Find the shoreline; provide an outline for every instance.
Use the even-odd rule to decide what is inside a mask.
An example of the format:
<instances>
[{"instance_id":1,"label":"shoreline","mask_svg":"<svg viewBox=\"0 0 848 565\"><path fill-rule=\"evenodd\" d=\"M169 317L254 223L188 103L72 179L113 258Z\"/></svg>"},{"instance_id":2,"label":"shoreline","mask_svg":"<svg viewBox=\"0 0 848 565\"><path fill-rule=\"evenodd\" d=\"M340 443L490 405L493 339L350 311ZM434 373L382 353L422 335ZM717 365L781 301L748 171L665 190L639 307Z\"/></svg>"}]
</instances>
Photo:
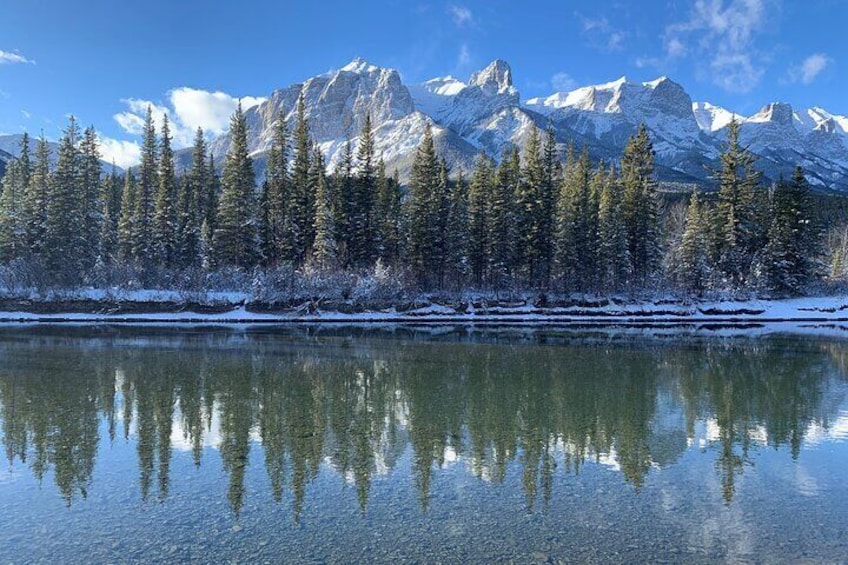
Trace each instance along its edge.
<instances>
[{"instance_id":1,"label":"shoreline","mask_svg":"<svg viewBox=\"0 0 848 565\"><path fill-rule=\"evenodd\" d=\"M296 307L281 308L266 304L247 304L243 302L184 303L152 300L40 300L0 299L0 323L45 324L81 323L134 324L248 324L275 325L346 324L360 325L387 324L422 325L454 324L463 325L515 325L664 326L718 324L729 325L807 323L848 324L848 296L809 297L780 300L737 300L686 302L679 300L630 301L601 299L574 301L568 306L538 307L526 301L519 303L502 303L475 309L473 301L464 301L457 305L417 300L414 307L399 310L397 306L380 309L367 309L361 304L347 304L347 312L331 309L322 310L310 301Z\"/></svg>"}]
</instances>

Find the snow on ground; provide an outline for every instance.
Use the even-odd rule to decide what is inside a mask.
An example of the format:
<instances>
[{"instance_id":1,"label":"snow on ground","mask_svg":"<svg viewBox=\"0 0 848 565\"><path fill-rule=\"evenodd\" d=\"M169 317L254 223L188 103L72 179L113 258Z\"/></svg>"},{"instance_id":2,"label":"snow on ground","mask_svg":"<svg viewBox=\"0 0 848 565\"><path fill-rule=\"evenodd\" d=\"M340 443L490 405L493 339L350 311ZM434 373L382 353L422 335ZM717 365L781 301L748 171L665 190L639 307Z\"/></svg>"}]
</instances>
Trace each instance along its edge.
<instances>
[{"instance_id":1,"label":"snow on ground","mask_svg":"<svg viewBox=\"0 0 848 565\"><path fill-rule=\"evenodd\" d=\"M197 303L231 305L231 309L217 313L199 313L181 309L179 305L186 303L186 295L176 292L142 290L125 292L85 291L62 296L62 300L118 300L129 303L173 303L176 311L151 313L89 313L72 311L46 314L21 311L0 312L0 322L54 322L227 323L319 323L323 322L340 323L460 323L567 324L571 323L620 324L760 324L769 322L840 323L848 324L848 296L810 297L785 300L710 301L686 303L672 300L632 302L617 301L575 302L575 306L542 308L525 301L487 305L485 301L464 302L462 308L431 302L418 308L402 311L391 309L353 313L323 311L308 303L276 313L251 312L245 306L250 297L241 293L205 293Z\"/></svg>"}]
</instances>

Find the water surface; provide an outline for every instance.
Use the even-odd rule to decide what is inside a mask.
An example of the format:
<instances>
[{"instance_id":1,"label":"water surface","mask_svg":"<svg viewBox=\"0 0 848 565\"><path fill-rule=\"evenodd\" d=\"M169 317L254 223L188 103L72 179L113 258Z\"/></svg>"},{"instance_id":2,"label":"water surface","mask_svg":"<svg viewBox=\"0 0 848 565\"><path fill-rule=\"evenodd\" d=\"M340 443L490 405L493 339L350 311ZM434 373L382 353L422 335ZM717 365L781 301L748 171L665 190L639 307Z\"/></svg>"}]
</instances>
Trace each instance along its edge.
<instances>
[{"instance_id":1,"label":"water surface","mask_svg":"<svg viewBox=\"0 0 848 565\"><path fill-rule=\"evenodd\" d=\"M513 333L448 329L435 336L425 332L261 328L201 330L49 327L0 329L0 420L4 455L0 475L0 562L146 562L154 560L212 562L429 562L848 561L848 341L783 335L752 339L662 338L538 330Z\"/></svg>"}]
</instances>

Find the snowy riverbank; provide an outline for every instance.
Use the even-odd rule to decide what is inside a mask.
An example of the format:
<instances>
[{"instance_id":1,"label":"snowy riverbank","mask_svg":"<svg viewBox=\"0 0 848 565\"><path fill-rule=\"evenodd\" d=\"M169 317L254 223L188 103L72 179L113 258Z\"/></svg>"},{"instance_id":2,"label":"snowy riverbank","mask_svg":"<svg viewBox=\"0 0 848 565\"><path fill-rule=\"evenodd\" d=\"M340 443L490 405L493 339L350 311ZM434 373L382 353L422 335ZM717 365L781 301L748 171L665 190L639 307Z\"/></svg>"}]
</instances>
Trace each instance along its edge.
<instances>
[{"instance_id":1,"label":"snowy riverbank","mask_svg":"<svg viewBox=\"0 0 848 565\"><path fill-rule=\"evenodd\" d=\"M373 303L307 301L292 305L273 305L248 302L246 296L235 293L206 294L201 297L162 291L139 291L130 293L110 294L90 291L73 295L22 299L14 298L0 299L0 322L11 322L202 323L388 323L464 323L557 324L580 323L605 324L640 324L711 323L738 324L780 322L832 322L848 323L848 296L807 297L783 300L754 300L684 301L676 299L648 300L607 299L580 297L549 300L542 304L531 299L493 300L474 296L453 300L425 297L393 306Z\"/></svg>"}]
</instances>

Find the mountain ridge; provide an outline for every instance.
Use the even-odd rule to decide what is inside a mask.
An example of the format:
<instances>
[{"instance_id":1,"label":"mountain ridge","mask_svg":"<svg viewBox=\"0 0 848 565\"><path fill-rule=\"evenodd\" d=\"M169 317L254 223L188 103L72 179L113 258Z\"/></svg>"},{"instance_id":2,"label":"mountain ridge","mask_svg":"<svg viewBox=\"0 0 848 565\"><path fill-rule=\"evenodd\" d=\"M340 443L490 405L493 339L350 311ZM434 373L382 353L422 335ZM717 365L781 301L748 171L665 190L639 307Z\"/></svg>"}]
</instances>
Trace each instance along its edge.
<instances>
[{"instance_id":1,"label":"mountain ridge","mask_svg":"<svg viewBox=\"0 0 848 565\"><path fill-rule=\"evenodd\" d=\"M562 154L570 144L586 148L594 160L617 161L628 139L641 122L646 124L653 140L659 180L712 188L712 172L721 167L718 158L725 144L727 125L735 118L740 124L740 140L758 156L758 165L768 180L790 175L796 164L804 167L812 186L819 191L848 194L848 117L834 114L820 107L796 108L784 102L771 102L749 117L707 102L694 100L682 85L665 76L647 82L635 82L625 78L524 100L514 84L512 67L500 58L470 75L467 81L453 76L438 77L416 84L404 84L399 71L356 58L346 65L275 90L263 103L245 110L249 149L255 160L259 181L264 177L265 159L273 134L273 125L281 115L293 129L298 99L302 96L311 134L327 158L330 169L338 163L348 140L355 144L367 114L371 116L374 129L376 154L384 159L389 170L396 169L407 179L414 153L428 125L432 128L437 148L453 170L472 168L477 155L483 152L496 159L513 147L523 145L533 127L552 128ZM209 147L220 166L230 144L228 132L210 140ZM176 152L178 168L187 168L191 158L190 147ZM0 150L15 155L12 136L0 136ZM9 156L0 155L0 167Z\"/></svg>"},{"instance_id":2,"label":"mountain ridge","mask_svg":"<svg viewBox=\"0 0 848 565\"><path fill-rule=\"evenodd\" d=\"M453 169L470 169L478 153L484 152L497 160L505 150L522 145L534 125L542 130L551 125L563 153L569 144L586 147L593 159L616 160L636 127L644 121L653 137L660 181L709 186L725 141L727 126L733 118L740 122L742 139L760 157L759 164L768 180L790 174L797 164L804 166L813 186L821 191L848 192L848 117L836 115L818 107L798 110L784 103L771 103L752 116L747 117L707 102L694 101L683 86L664 75L652 81L634 82L624 77L610 82L585 86L523 101L513 81L513 71L506 61L497 59L465 80L451 76L438 77L416 84L405 84L397 71L357 58L342 67L275 91L266 102L246 111L250 149L260 162L256 169L262 176L262 158L270 143L273 123L282 112L293 127L297 98L303 94L311 131L331 167L337 163L347 139L355 143L366 113L370 113L374 125L376 152L384 158L389 169L398 168L402 177L407 177L414 152L427 124L433 128L435 141ZM223 155L230 140L226 134L211 142L216 155Z\"/></svg>"}]
</instances>

